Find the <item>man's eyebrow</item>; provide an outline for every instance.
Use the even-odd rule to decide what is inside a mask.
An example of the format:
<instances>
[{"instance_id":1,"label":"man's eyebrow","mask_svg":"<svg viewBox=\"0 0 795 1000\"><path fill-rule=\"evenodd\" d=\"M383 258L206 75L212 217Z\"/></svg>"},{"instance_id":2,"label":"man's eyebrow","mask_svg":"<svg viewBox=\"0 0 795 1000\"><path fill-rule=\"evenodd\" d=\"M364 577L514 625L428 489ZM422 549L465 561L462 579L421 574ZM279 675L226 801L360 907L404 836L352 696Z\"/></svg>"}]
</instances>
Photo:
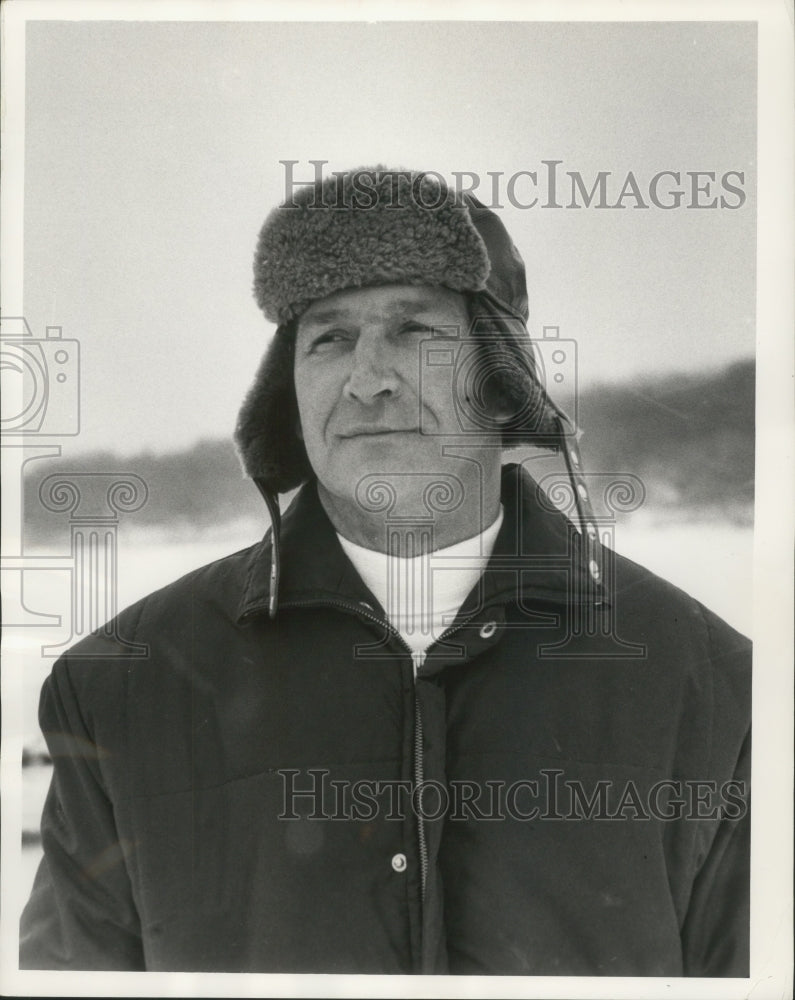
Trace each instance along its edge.
<instances>
[{"instance_id":1,"label":"man's eyebrow","mask_svg":"<svg viewBox=\"0 0 795 1000\"><path fill-rule=\"evenodd\" d=\"M344 314L345 310L336 308L330 308L320 312L314 312L309 315L305 315L302 319L303 323L308 324L322 324L334 321Z\"/></svg>"},{"instance_id":2,"label":"man's eyebrow","mask_svg":"<svg viewBox=\"0 0 795 1000\"><path fill-rule=\"evenodd\" d=\"M394 305L396 310L402 310L419 312L433 310L433 309L444 308L443 304L438 301L431 298L421 298L419 299L407 299L395 300Z\"/></svg>"},{"instance_id":3,"label":"man's eyebrow","mask_svg":"<svg viewBox=\"0 0 795 1000\"><path fill-rule=\"evenodd\" d=\"M393 300L384 308L383 313L390 314L401 312L413 312L417 313L440 308L441 304L431 298L416 299L412 298ZM344 308L331 307L325 310L314 312L304 316L304 323L308 325L323 324L335 321L348 315Z\"/></svg>"}]
</instances>

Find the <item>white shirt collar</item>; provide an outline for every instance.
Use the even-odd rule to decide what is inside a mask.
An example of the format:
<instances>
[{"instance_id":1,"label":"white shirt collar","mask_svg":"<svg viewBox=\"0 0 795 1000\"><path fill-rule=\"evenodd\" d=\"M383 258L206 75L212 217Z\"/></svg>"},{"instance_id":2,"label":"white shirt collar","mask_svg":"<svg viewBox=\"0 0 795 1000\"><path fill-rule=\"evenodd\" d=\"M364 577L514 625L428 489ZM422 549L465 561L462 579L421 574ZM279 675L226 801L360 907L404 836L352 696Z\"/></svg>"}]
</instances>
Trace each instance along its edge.
<instances>
[{"instance_id":1,"label":"white shirt collar","mask_svg":"<svg viewBox=\"0 0 795 1000\"><path fill-rule=\"evenodd\" d=\"M416 667L427 649L450 625L465 599L479 579L491 555L505 514L501 505L497 519L481 533L451 546L410 558L404 558L364 548L337 534L342 548L368 587L384 609L391 624L395 627L414 654Z\"/></svg>"}]
</instances>

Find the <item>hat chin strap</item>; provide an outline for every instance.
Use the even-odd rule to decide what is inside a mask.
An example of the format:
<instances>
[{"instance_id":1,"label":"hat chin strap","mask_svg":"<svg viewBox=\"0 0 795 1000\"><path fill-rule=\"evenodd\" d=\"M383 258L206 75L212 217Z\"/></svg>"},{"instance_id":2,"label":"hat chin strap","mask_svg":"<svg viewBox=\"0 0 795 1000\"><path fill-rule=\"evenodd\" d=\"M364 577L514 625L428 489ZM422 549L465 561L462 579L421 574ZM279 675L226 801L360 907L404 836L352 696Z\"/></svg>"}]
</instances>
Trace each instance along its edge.
<instances>
[{"instance_id":1,"label":"hat chin strap","mask_svg":"<svg viewBox=\"0 0 795 1000\"><path fill-rule=\"evenodd\" d=\"M280 539L281 517L278 493L270 491L267 487L264 479L255 476L254 481L268 508L272 526L271 565L269 595L269 617L273 620L276 616L278 605L278 596L281 568L281 554Z\"/></svg>"},{"instance_id":2,"label":"hat chin strap","mask_svg":"<svg viewBox=\"0 0 795 1000\"><path fill-rule=\"evenodd\" d=\"M557 428L560 448L562 452L573 494L577 512L578 528L583 539L585 547L585 557L591 583L594 606L601 606L604 600L602 547L582 469L581 459L576 444L571 444L567 439L563 419L556 415L555 422Z\"/></svg>"}]
</instances>

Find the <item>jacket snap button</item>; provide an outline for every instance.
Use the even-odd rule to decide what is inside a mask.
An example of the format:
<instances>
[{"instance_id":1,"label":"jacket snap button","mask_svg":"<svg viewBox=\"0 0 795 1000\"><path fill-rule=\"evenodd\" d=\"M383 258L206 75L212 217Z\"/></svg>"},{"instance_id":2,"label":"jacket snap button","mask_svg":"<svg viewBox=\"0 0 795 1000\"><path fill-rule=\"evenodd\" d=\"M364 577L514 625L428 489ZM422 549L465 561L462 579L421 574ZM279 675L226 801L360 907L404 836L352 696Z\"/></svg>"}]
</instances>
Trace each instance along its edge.
<instances>
[{"instance_id":1,"label":"jacket snap button","mask_svg":"<svg viewBox=\"0 0 795 1000\"><path fill-rule=\"evenodd\" d=\"M493 620L484 624L481 628L479 632L480 637L484 639L489 639L497 632L497 624Z\"/></svg>"},{"instance_id":2,"label":"jacket snap button","mask_svg":"<svg viewBox=\"0 0 795 1000\"><path fill-rule=\"evenodd\" d=\"M392 869L397 872L402 872L406 870L407 864L406 856L402 853L398 853L393 856L391 860Z\"/></svg>"}]
</instances>

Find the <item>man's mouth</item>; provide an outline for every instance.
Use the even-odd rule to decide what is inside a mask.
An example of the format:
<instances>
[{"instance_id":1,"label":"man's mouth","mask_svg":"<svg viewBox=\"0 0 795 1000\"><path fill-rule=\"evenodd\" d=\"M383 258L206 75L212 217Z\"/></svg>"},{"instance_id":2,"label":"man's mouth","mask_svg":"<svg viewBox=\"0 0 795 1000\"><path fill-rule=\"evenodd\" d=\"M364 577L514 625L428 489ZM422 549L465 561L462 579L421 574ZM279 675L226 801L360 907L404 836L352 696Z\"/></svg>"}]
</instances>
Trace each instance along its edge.
<instances>
[{"instance_id":1,"label":"man's mouth","mask_svg":"<svg viewBox=\"0 0 795 1000\"><path fill-rule=\"evenodd\" d=\"M338 437L345 439L360 437L375 437L417 433L417 427L396 427L376 425L358 425L346 429L338 433Z\"/></svg>"}]
</instances>

